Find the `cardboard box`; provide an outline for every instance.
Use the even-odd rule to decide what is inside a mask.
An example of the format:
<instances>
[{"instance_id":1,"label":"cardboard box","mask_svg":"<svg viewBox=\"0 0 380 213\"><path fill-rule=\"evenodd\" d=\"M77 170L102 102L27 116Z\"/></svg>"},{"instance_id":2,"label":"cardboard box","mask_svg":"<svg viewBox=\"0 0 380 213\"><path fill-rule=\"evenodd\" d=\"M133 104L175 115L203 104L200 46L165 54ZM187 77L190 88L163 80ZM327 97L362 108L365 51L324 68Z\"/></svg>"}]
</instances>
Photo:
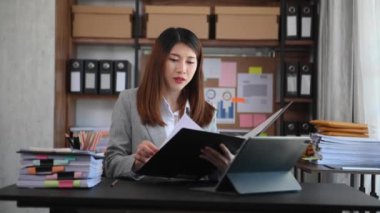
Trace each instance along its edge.
<instances>
[{"instance_id":1,"label":"cardboard box","mask_svg":"<svg viewBox=\"0 0 380 213\"><path fill-rule=\"evenodd\" d=\"M72 6L73 20L73 32L72 30L73 37L100 38L132 38L132 19L133 9L126 7L108 7L100 6L78 5Z\"/></svg>"},{"instance_id":2,"label":"cardboard box","mask_svg":"<svg viewBox=\"0 0 380 213\"><path fill-rule=\"evenodd\" d=\"M204 6L158 6L146 5L145 8L145 13L147 14L146 33L146 38L157 38L161 33L161 32L170 27L181 27L186 28L190 30L196 34L198 38L203 39L209 39L209 32L208 17L210 13L210 7Z\"/></svg>"},{"instance_id":3,"label":"cardboard box","mask_svg":"<svg viewBox=\"0 0 380 213\"><path fill-rule=\"evenodd\" d=\"M277 40L279 37L279 21L280 7L231 7L215 6L216 22L216 39L236 39L259 40L269 40L273 39Z\"/></svg>"}]
</instances>

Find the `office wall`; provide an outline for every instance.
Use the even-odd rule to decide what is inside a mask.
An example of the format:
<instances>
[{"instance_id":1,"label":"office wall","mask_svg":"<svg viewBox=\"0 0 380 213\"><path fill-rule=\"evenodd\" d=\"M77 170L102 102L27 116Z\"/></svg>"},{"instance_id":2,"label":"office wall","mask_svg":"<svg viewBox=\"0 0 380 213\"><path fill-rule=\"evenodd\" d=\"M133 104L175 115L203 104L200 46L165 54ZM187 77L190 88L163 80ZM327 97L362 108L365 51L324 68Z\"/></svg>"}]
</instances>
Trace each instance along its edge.
<instances>
[{"instance_id":1,"label":"office wall","mask_svg":"<svg viewBox=\"0 0 380 213\"><path fill-rule=\"evenodd\" d=\"M0 188L16 182L18 174L19 158L16 152L20 147L37 146L53 147L54 105L54 72L55 0L0 0L0 7ZM0 201L1 212L47 212L47 210L26 208L16 209L16 203Z\"/></svg>"}]
</instances>

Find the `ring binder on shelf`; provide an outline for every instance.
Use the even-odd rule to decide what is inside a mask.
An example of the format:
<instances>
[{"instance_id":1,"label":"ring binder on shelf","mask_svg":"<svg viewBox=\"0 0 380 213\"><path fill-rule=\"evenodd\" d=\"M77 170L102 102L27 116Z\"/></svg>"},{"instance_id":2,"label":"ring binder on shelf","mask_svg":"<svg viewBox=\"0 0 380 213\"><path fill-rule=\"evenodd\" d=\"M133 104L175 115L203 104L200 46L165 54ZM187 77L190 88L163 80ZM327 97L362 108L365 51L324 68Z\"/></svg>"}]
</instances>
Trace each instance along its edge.
<instances>
[{"instance_id":1,"label":"ring binder on shelf","mask_svg":"<svg viewBox=\"0 0 380 213\"><path fill-rule=\"evenodd\" d=\"M298 127L297 122L287 121L285 122L284 123L284 134L287 136L297 136L298 134Z\"/></svg>"},{"instance_id":2,"label":"ring binder on shelf","mask_svg":"<svg viewBox=\"0 0 380 213\"><path fill-rule=\"evenodd\" d=\"M113 87L114 79L113 62L109 60L100 60L99 63L99 94L112 94L114 86Z\"/></svg>"},{"instance_id":3,"label":"ring binder on shelf","mask_svg":"<svg viewBox=\"0 0 380 213\"><path fill-rule=\"evenodd\" d=\"M98 85L98 61L96 60L85 60L84 65L84 93L90 93L95 94L97 93Z\"/></svg>"},{"instance_id":4,"label":"ring binder on shelf","mask_svg":"<svg viewBox=\"0 0 380 213\"><path fill-rule=\"evenodd\" d=\"M114 83L115 89L115 93L118 93L128 88L129 88L130 74L130 63L126 60L120 60L118 61L114 61L115 79L115 85Z\"/></svg>"},{"instance_id":5,"label":"ring binder on shelf","mask_svg":"<svg viewBox=\"0 0 380 213\"><path fill-rule=\"evenodd\" d=\"M286 38L289 39L297 39L298 37L298 14L298 7L297 5L293 3L289 3L286 7Z\"/></svg>"},{"instance_id":6,"label":"ring binder on shelf","mask_svg":"<svg viewBox=\"0 0 380 213\"><path fill-rule=\"evenodd\" d=\"M299 135L302 136L309 136L312 131L312 127L310 123L307 121L302 121L298 123L300 124L298 126L299 130Z\"/></svg>"},{"instance_id":7,"label":"ring binder on shelf","mask_svg":"<svg viewBox=\"0 0 380 213\"><path fill-rule=\"evenodd\" d=\"M312 93L312 89L311 91L312 85L312 64L306 63L301 63L300 65L300 69L299 73L300 75L299 79L300 83L299 90L299 96L302 97L311 97Z\"/></svg>"},{"instance_id":8,"label":"ring binder on shelf","mask_svg":"<svg viewBox=\"0 0 380 213\"><path fill-rule=\"evenodd\" d=\"M83 93L83 60L77 59L72 59L70 60L69 61L69 75L70 83L69 92L74 93Z\"/></svg>"},{"instance_id":9,"label":"ring binder on shelf","mask_svg":"<svg viewBox=\"0 0 380 213\"><path fill-rule=\"evenodd\" d=\"M309 4L303 4L301 7L301 12L300 10L301 16L301 21L300 37L303 39L311 39L312 37L312 31L313 13L312 6Z\"/></svg>"},{"instance_id":10,"label":"ring binder on shelf","mask_svg":"<svg viewBox=\"0 0 380 213\"><path fill-rule=\"evenodd\" d=\"M298 92L298 64L296 63L286 63L285 66L286 76L285 74L286 79L285 84L285 96L291 97L292 96L297 96Z\"/></svg>"}]
</instances>

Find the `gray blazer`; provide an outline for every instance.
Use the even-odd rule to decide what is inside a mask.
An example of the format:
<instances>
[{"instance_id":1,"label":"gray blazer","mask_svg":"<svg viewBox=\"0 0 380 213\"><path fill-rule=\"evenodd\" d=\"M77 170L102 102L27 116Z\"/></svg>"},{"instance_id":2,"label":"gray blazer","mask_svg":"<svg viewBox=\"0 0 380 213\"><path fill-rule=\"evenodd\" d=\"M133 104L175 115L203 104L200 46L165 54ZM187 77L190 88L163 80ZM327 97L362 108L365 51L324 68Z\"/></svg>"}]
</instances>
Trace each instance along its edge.
<instances>
[{"instance_id":1,"label":"gray blazer","mask_svg":"<svg viewBox=\"0 0 380 213\"><path fill-rule=\"evenodd\" d=\"M137 110L136 97L137 89L135 88L121 92L117 101L116 101L112 115L112 120L110 132L110 139L105 158L105 172L107 177L134 177L134 173L131 171L134 161L134 154L137 150L137 146L144 140L152 141L157 147L160 147L166 138L165 128L160 126L155 126L145 125L141 123L141 120ZM216 132L217 131L215 115L212 121L204 130Z\"/></svg>"}]
</instances>

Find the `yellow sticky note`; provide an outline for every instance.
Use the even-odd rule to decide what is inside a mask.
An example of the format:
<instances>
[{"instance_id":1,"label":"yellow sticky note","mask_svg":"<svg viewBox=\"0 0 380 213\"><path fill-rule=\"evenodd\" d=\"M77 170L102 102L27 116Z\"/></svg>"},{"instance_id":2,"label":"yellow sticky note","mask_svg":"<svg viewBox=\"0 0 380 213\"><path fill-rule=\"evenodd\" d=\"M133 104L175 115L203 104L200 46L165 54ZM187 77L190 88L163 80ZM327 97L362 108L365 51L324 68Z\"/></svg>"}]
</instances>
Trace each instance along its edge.
<instances>
[{"instance_id":1,"label":"yellow sticky note","mask_svg":"<svg viewBox=\"0 0 380 213\"><path fill-rule=\"evenodd\" d=\"M267 132L263 132L258 135L260 136L268 136L268 133Z\"/></svg>"},{"instance_id":2,"label":"yellow sticky note","mask_svg":"<svg viewBox=\"0 0 380 213\"><path fill-rule=\"evenodd\" d=\"M262 67L256 66L253 66L249 67L249 72L248 70L249 74L254 74L258 75L262 74L262 69L263 71Z\"/></svg>"}]
</instances>

